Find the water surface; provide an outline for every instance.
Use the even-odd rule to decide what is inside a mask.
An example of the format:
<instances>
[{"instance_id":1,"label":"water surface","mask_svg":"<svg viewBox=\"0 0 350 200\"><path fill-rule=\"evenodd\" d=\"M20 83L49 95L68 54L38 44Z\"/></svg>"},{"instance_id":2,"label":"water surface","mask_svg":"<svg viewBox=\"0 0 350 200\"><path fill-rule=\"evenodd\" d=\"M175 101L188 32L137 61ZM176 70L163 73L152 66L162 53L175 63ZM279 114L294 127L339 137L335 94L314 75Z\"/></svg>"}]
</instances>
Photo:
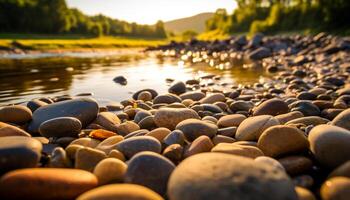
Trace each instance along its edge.
<instances>
[{"instance_id":1,"label":"water surface","mask_svg":"<svg viewBox=\"0 0 350 200\"><path fill-rule=\"evenodd\" d=\"M161 93L167 92L169 85L166 81L167 78L183 81L209 74L221 75L223 82L237 84L241 83L246 84L257 82L264 75L264 71L260 69L244 69L241 65L234 66L230 69L226 70L220 70L203 63L192 65L184 64L173 58L162 58L155 56L146 55L138 51L117 51L115 52L79 53L41 53L28 55L8 54L0 56L0 104L7 104L24 102L34 98L58 96L59 95L76 95L80 93L92 92L95 98L119 101L129 98L133 92L146 88L152 88ZM123 86L112 81L115 77L120 75L124 76L128 79L128 84Z\"/></svg>"}]
</instances>

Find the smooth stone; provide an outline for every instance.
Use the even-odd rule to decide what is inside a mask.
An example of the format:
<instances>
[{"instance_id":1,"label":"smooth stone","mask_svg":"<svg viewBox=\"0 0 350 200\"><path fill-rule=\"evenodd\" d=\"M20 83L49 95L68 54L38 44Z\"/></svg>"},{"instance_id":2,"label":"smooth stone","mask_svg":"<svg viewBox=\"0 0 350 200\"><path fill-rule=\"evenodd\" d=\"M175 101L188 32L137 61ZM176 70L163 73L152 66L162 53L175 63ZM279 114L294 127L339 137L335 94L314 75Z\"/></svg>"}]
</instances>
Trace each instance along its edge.
<instances>
[{"instance_id":1,"label":"smooth stone","mask_svg":"<svg viewBox=\"0 0 350 200\"><path fill-rule=\"evenodd\" d=\"M221 128L230 127L235 126L233 127L238 127L241 123L242 121L246 119L246 116L239 114L233 114L231 115L227 115L222 117L218 120L217 125Z\"/></svg>"},{"instance_id":2,"label":"smooth stone","mask_svg":"<svg viewBox=\"0 0 350 200\"><path fill-rule=\"evenodd\" d=\"M332 120L331 125L333 125L344 128L348 130L350 130L350 109L347 109L345 110L340 113Z\"/></svg>"},{"instance_id":3,"label":"smooth stone","mask_svg":"<svg viewBox=\"0 0 350 200\"><path fill-rule=\"evenodd\" d=\"M221 135L234 138L236 134L237 128L238 127L225 127L227 128L222 128L218 129L218 130L217 134L220 135Z\"/></svg>"},{"instance_id":4,"label":"smooth stone","mask_svg":"<svg viewBox=\"0 0 350 200\"><path fill-rule=\"evenodd\" d=\"M280 123L281 124L285 124L290 121L296 119L304 117L304 116L301 112L297 111L293 111L288 113L275 116L275 117Z\"/></svg>"},{"instance_id":5,"label":"smooth stone","mask_svg":"<svg viewBox=\"0 0 350 200\"><path fill-rule=\"evenodd\" d=\"M0 139L1 137L14 136L20 136L31 137L31 135L25 131L15 126L1 122L0 123Z\"/></svg>"},{"instance_id":6,"label":"smooth stone","mask_svg":"<svg viewBox=\"0 0 350 200\"><path fill-rule=\"evenodd\" d=\"M66 151L61 147L56 147L51 154L51 157L49 163L49 167L54 168L65 168L72 167L72 164L67 155Z\"/></svg>"},{"instance_id":7,"label":"smooth stone","mask_svg":"<svg viewBox=\"0 0 350 200\"><path fill-rule=\"evenodd\" d=\"M222 135L216 135L212 140L213 144L216 145L220 143L233 143L237 141L234 138Z\"/></svg>"},{"instance_id":8,"label":"smooth stone","mask_svg":"<svg viewBox=\"0 0 350 200\"><path fill-rule=\"evenodd\" d=\"M200 118L196 112L194 110L186 108L162 108L158 110L157 110L154 116L154 118L155 122L158 127L163 127L167 128L171 130L174 130L178 123L179 123L187 119L198 119Z\"/></svg>"},{"instance_id":9,"label":"smooth stone","mask_svg":"<svg viewBox=\"0 0 350 200\"><path fill-rule=\"evenodd\" d=\"M247 111L251 110L254 106L254 104L252 102L248 101L238 100L240 101L235 101L231 103L229 107L232 112L243 111Z\"/></svg>"},{"instance_id":10,"label":"smooth stone","mask_svg":"<svg viewBox=\"0 0 350 200\"><path fill-rule=\"evenodd\" d=\"M214 145L211 140L208 136L202 135L197 138L191 143L187 149L185 149L184 156L185 157L189 157L199 153L208 152L214 147Z\"/></svg>"},{"instance_id":11,"label":"smooth stone","mask_svg":"<svg viewBox=\"0 0 350 200\"><path fill-rule=\"evenodd\" d=\"M312 152L315 156L318 161L325 166L330 168L334 168L339 166L349 160L350 160L350 132L346 129L340 127L329 125L318 125L311 130L308 138L310 142L310 148Z\"/></svg>"},{"instance_id":12,"label":"smooth stone","mask_svg":"<svg viewBox=\"0 0 350 200\"><path fill-rule=\"evenodd\" d=\"M164 156L170 160L174 163L176 164L177 163L182 159L183 155L184 149L181 145L177 144L172 144L165 148L162 154Z\"/></svg>"},{"instance_id":13,"label":"smooth stone","mask_svg":"<svg viewBox=\"0 0 350 200\"><path fill-rule=\"evenodd\" d=\"M22 124L27 122L31 120L32 118L32 112L28 107L20 105L14 105L10 106L0 107L0 122L11 123L18 124Z\"/></svg>"},{"instance_id":14,"label":"smooth stone","mask_svg":"<svg viewBox=\"0 0 350 200\"><path fill-rule=\"evenodd\" d=\"M38 99L34 99L34 100L29 101L26 106L33 112L39 108L43 106L47 105L49 104L45 102Z\"/></svg>"},{"instance_id":15,"label":"smooth stone","mask_svg":"<svg viewBox=\"0 0 350 200\"><path fill-rule=\"evenodd\" d=\"M157 126L154 120L154 116L150 116L143 118L138 124L141 129L146 129L151 130L157 127Z\"/></svg>"},{"instance_id":16,"label":"smooth stone","mask_svg":"<svg viewBox=\"0 0 350 200\"><path fill-rule=\"evenodd\" d=\"M99 185L103 185L113 183L119 183L124 181L125 174L127 169L127 165L122 161L118 159L114 158L106 158L99 162L94 169L93 174L97 177Z\"/></svg>"},{"instance_id":17,"label":"smooth stone","mask_svg":"<svg viewBox=\"0 0 350 200\"><path fill-rule=\"evenodd\" d=\"M12 170L23 168L29 168L37 166L41 157L41 153L43 146L39 141L29 137L17 136L11 136L7 137L0 137L0 174Z\"/></svg>"},{"instance_id":18,"label":"smooth stone","mask_svg":"<svg viewBox=\"0 0 350 200\"><path fill-rule=\"evenodd\" d=\"M322 200L348 200L350 196L350 178L342 177L336 177L328 180L322 185L321 190L321 194Z\"/></svg>"},{"instance_id":19,"label":"smooth stone","mask_svg":"<svg viewBox=\"0 0 350 200\"><path fill-rule=\"evenodd\" d=\"M218 128L215 124L209 122L196 119L186 119L178 124L176 127L176 129L181 130L184 134L186 138L190 141L192 141L202 135L205 135L211 138L215 136L217 132Z\"/></svg>"},{"instance_id":20,"label":"smooth stone","mask_svg":"<svg viewBox=\"0 0 350 200\"><path fill-rule=\"evenodd\" d=\"M48 138L51 137L78 137L78 133L79 134L82 127L82 125L80 121L76 118L72 117L57 117L59 118L54 118L46 121L42 123L39 127L39 133L43 136Z\"/></svg>"},{"instance_id":21,"label":"smooth stone","mask_svg":"<svg viewBox=\"0 0 350 200\"><path fill-rule=\"evenodd\" d=\"M117 132L117 127L121 122L121 121L118 117L118 116L111 112L100 112L97 116L95 123L101 126L110 131Z\"/></svg>"},{"instance_id":22,"label":"smooth stone","mask_svg":"<svg viewBox=\"0 0 350 200\"><path fill-rule=\"evenodd\" d=\"M119 151L115 149L113 149L113 150L109 152L108 157L111 158L115 158L120 160L124 162L126 159L124 155Z\"/></svg>"},{"instance_id":23,"label":"smooth stone","mask_svg":"<svg viewBox=\"0 0 350 200\"><path fill-rule=\"evenodd\" d=\"M293 111L298 111L302 113L303 113L304 116L318 116L320 113L320 109L310 101L306 100L300 100L295 102L294 102L291 104L289 106L292 112Z\"/></svg>"},{"instance_id":24,"label":"smooth stone","mask_svg":"<svg viewBox=\"0 0 350 200\"><path fill-rule=\"evenodd\" d=\"M86 147L95 148L98 144L102 143L100 141L92 138L79 138L77 139L72 141L69 145L80 145Z\"/></svg>"},{"instance_id":25,"label":"smooth stone","mask_svg":"<svg viewBox=\"0 0 350 200\"><path fill-rule=\"evenodd\" d=\"M155 90L151 89L144 89L140 90L134 93L132 97L132 98L136 100L139 94L145 91L146 91L152 94L152 99L157 96L158 96L158 94Z\"/></svg>"},{"instance_id":26,"label":"smooth stone","mask_svg":"<svg viewBox=\"0 0 350 200\"><path fill-rule=\"evenodd\" d=\"M295 192L296 191L298 196L298 200L316 200L315 196L308 190L302 187L296 186L295 188Z\"/></svg>"},{"instance_id":27,"label":"smooth stone","mask_svg":"<svg viewBox=\"0 0 350 200\"><path fill-rule=\"evenodd\" d=\"M107 154L109 154L112 150L116 149L116 145L120 142L124 140L125 139L121 136L118 135L114 136L108 138L104 140L95 147L95 148L104 152Z\"/></svg>"},{"instance_id":28,"label":"smooth stone","mask_svg":"<svg viewBox=\"0 0 350 200\"><path fill-rule=\"evenodd\" d=\"M81 169L92 172L97 164L102 160L106 158L107 156L104 152L99 150L86 147L87 148L82 148L78 150L77 151L75 157L75 168L80 169Z\"/></svg>"},{"instance_id":29,"label":"smooth stone","mask_svg":"<svg viewBox=\"0 0 350 200\"><path fill-rule=\"evenodd\" d=\"M219 143L221 144L217 144L214 148L212 148L211 152L224 153L234 155L251 158L256 158L260 156L264 156L264 153L259 149L257 147L244 145L238 145L234 143Z\"/></svg>"},{"instance_id":30,"label":"smooth stone","mask_svg":"<svg viewBox=\"0 0 350 200\"><path fill-rule=\"evenodd\" d=\"M202 104L212 104L216 102L224 102L226 97L225 98L224 94L220 93L214 93L214 94L207 96L203 98L199 101Z\"/></svg>"},{"instance_id":31,"label":"smooth stone","mask_svg":"<svg viewBox=\"0 0 350 200\"><path fill-rule=\"evenodd\" d=\"M162 196L166 194L167 185L170 175L175 168L175 165L169 160L163 156L153 152L141 152L132 157L128 163L128 167L125 176L125 183L131 183L141 185L149 188L156 192Z\"/></svg>"},{"instance_id":32,"label":"smooth stone","mask_svg":"<svg viewBox=\"0 0 350 200\"><path fill-rule=\"evenodd\" d=\"M125 122L124 122L117 126L117 133L120 135L124 136L128 135L128 134L138 130L140 130L140 129L139 125L132 121L127 121Z\"/></svg>"},{"instance_id":33,"label":"smooth stone","mask_svg":"<svg viewBox=\"0 0 350 200\"><path fill-rule=\"evenodd\" d=\"M153 130L146 134L146 136L150 136L155 138L160 142L161 142L165 139L164 138L168 136L171 132L169 129L165 128L157 128Z\"/></svg>"},{"instance_id":34,"label":"smooth stone","mask_svg":"<svg viewBox=\"0 0 350 200\"><path fill-rule=\"evenodd\" d=\"M183 144L184 146L185 141L185 137L182 131L178 130L175 130L170 133L163 139L163 143L168 146L172 145L173 144L178 144L182 146Z\"/></svg>"},{"instance_id":35,"label":"smooth stone","mask_svg":"<svg viewBox=\"0 0 350 200\"><path fill-rule=\"evenodd\" d=\"M286 123L286 125L290 125L303 124L307 126L312 125L317 126L315 125L326 124L330 121L329 120L321 117L315 116L309 116L307 117L303 117L292 120Z\"/></svg>"},{"instance_id":36,"label":"smooth stone","mask_svg":"<svg viewBox=\"0 0 350 200\"><path fill-rule=\"evenodd\" d=\"M150 111L144 110L141 110L137 111L134 117L134 121L135 123L139 123L140 121L146 117L151 116L152 116L152 113L148 112Z\"/></svg>"},{"instance_id":37,"label":"smooth stone","mask_svg":"<svg viewBox=\"0 0 350 200\"><path fill-rule=\"evenodd\" d=\"M258 116L250 117L244 120L238 127L235 135L235 139L243 141L244 140L248 140L257 141L262 133L268 128L274 126L279 125L279 121L275 118L273 116L267 115L262 115Z\"/></svg>"},{"instance_id":38,"label":"smooth stone","mask_svg":"<svg viewBox=\"0 0 350 200\"><path fill-rule=\"evenodd\" d=\"M253 109L253 114L254 116L263 115L270 115L274 116L282 114L288 113L289 109L288 104L285 102L279 99L270 99L265 101Z\"/></svg>"},{"instance_id":39,"label":"smooth stone","mask_svg":"<svg viewBox=\"0 0 350 200\"><path fill-rule=\"evenodd\" d=\"M177 102L179 103L181 102L181 98L174 94L163 94L165 95L160 95L154 98L153 103L156 104L160 104L164 103L165 104L169 104Z\"/></svg>"},{"instance_id":40,"label":"smooth stone","mask_svg":"<svg viewBox=\"0 0 350 200\"><path fill-rule=\"evenodd\" d=\"M181 81L177 82L176 82L172 84L168 90L169 93L173 93L178 95L182 94L186 92L186 87L185 83L184 83Z\"/></svg>"},{"instance_id":41,"label":"smooth stone","mask_svg":"<svg viewBox=\"0 0 350 200\"><path fill-rule=\"evenodd\" d=\"M46 121L52 119L60 117L74 117L78 119L82 124L83 129L96 118L99 109L96 101L90 98L76 98L78 99L62 101L38 108L33 114L33 119L28 127L29 132L37 132L41 124Z\"/></svg>"},{"instance_id":42,"label":"smooth stone","mask_svg":"<svg viewBox=\"0 0 350 200\"><path fill-rule=\"evenodd\" d=\"M111 131L106 130L102 129L96 129L98 130L94 130L90 132L89 137L99 140L101 140L101 141L113 136L116 136L117 134Z\"/></svg>"},{"instance_id":43,"label":"smooth stone","mask_svg":"<svg viewBox=\"0 0 350 200\"><path fill-rule=\"evenodd\" d=\"M76 156L76 152L80 149L85 148L85 147L81 145L74 144L72 145L68 145L65 149L66 153L68 158L72 160L75 160Z\"/></svg>"},{"instance_id":44,"label":"smooth stone","mask_svg":"<svg viewBox=\"0 0 350 200\"><path fill-rule=\"evenodd\" d=\"M86 192L81 195L76 199L78 200L164 200L161 196L146 187L134 184L111 184L109 185L101 186Z\"/></svg>"},{"instance_id":45,"label":"smooth stone","mask_svg":"<svg viewBox=\"0 0 350 200\"><path fill-rule=\"evenodd\" d=\"M350 160L346 162L341 165L335 169L330 173L329 177L334 177L341 176L350 178Z\"/></svg>"},{"instance_id":46,"label":"smooth stone","mask_svg":"<svg viewBox=\"0 0 350 200\"><path fill-rule=\"evenodd\" d=\"M210 116L206 116L201 119L203 120L215 123L216 125L218 123L218 119L214 118L216 117Z\"/></svg>"},{"instance_id":47,"label":"smooth stone","mask_svg":"<svg viewBox=\"0 0 350 200\"><path fill-rule=\"evenodd\" d=\"M277 200L297 200L297 195L291 181L285 173L270 166L265 164L258 165L252 159L221 153L203 153L189 157L178 165L172 174L168 183L168 196L170 200L209 200L216 199L224 200L241 199L258 200L262 199Z\"/></svg>"},{"instance_id":48,"label":"smooth stone","mask_svg":"<svg viewBox=\"0 0 350 200\"><path fill-rule=\"evenodd\" d=\"M0 192L5 199L32 199L45 200L58 199L67 200L74 199L81 194L97 186L97 178L93 174L83 170L73 169L45 168L33 168L29 169L26 169L11 171L0 178Z\"/></svg>"},{"instance_id":49,"label":"smooth stone","mask_svg":"<svg viewBox=\"0 0 350 200\"><path fill-rule=\"evenodd\" d=\"M134 156L136 154L143 151L149 151L157 153L161 153L161 143L156 139L150 136L139 136L135 137L132 137L124 140L120 142L116 145L116 149L120 151L126 158L130 158Z\"/></svg>"},{"instance_id":50,"label":"smooth stone","mask_svg":"<svg viewBox=\"0 0 350 200\"><path fill-rule=\"evenodd\" d=\"M180 98L183 100L190 99L194 101L198 101L204 98L205 96L206 95L202 92L197 91L193 91L191 92L187 92L180 95Z\"/></svg>"},{"instance_id":51,"label":"smooth stone","mask_svg":"<svg viewBox=\"0 0 350 200\"><path fill-rule=\"evenodd\" d=\"M288 157L284 157L278 160L282 165L285 169L288 174L293 175L298 175L303 174L310 170L312 168L313 164L312 160L306 157L302 156L286 156Z\"/></svg>"},{"instance_id":52,"label":"smooth stone","mask_svg":"<svg viewBox=\"0 0 350 200\"><path fill-rule=\"evenodd\" d=\"M145 102L147 101L151 101L153 98L153 97L151 93L147 91L142 91L144 92L139 93L137 97L137 100L141 100Z\"/></svg>"},{"instance_id":53,"label":"smooth stone","mask_svg":"<svg viewBox=\"0 0 350 200\"><path fill-rule=\"evenodd\" d=\"M258 148L262 150L266 156L276 157L287 154L292 153L302 152L307 150L309 146L309 142L306 137L302 131L294 127L283 125L278 125L269 128L263 132L258 141Z\"/></svg>"},{"instance_id":54,"label":"smooth stone","mask_svg":"<svg viewBox=\"0 0 350 200\"><path fill-rule=\"evenodd\" d=\"M260 47L253 51L248 55L248 58L252 60L260 60L264 58L269 57L273 54L271 52L268 48L264 47Z\"/></svg>"},{"instance_id":55,"label":"smooth stone","mask_svg":"<svg viewBox=\"0 0 350 200\"><path fill-rule=\"evenodd\" d=\"M285 168L282 166L280 162L273 158L265 156L259 156L254 159L255 162L259 163L263 163L282 171L285 172Z\"/></svg>"}]
</instances>

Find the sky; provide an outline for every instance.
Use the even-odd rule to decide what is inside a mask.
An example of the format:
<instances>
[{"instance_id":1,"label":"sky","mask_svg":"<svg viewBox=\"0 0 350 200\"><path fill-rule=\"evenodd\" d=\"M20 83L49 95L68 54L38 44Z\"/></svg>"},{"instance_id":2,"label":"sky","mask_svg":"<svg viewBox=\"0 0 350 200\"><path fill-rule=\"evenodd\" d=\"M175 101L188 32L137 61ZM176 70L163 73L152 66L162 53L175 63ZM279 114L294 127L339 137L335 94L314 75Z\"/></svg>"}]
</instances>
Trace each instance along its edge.
<instances>
[{"instance_id":1,"label":"sky","mask_svg":"<svg viewBox=\"0 0 350 200\"><path fill-rule=\"evenodd\" d=\"M68 6L80 9L82 11L86 14L92 15L99 14L103 14L113 18L124 20L131 22L136 22L142 24L154 24L158 20L167 21L180 18L187 17L204 12L213 12L219 8L226 8L230 14L235 7L235 0L67 0Z\"/></svg>"}]
</instances>

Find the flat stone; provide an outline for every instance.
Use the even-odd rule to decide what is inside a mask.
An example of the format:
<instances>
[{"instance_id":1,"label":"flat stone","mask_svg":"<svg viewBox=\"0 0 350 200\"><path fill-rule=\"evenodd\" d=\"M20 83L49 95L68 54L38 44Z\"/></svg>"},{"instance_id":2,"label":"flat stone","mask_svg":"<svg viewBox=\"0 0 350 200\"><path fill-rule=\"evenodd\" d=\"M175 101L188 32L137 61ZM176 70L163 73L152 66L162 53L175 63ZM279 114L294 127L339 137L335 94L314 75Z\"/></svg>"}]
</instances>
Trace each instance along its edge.
<instances>
[{"instance_id":1,"label":"flat stone","mask_svg":"<svg viewBox=\"0 0 350 200\"><path fill-rule=\"evenodd\" d=\"M28 107L20 105L14 105L12 106L7 106L0 108L0 122L12 123L17 124L22 124L27 122L31 120L32 118L32 112Z\"/></svg>"},{"instance_id":2,"label":"flat stone","mask_svg":"<svg viewBox=\"0 0 350 200\"><path fill-rule=\"evenodd\" d=\"M1 137L14 136L22 136L31 137L31 135L25 131L15 126L12 126L12 125L0 122L0 139Z\"/></svg>"},{"instance_id":3,"label":"flat stone","mask_svg":"<svg viewBox=\"0 0 350 200\"><path fill-rule=\"evenodd\" d=\"M176 129L181 130L184 134L186 138L190 141L192 141L202 135L205 135L211 138L215 136L217 132L218 128L215 124L209 122L196 119L186 119L178 124L176 127Z\"/></svg>"},{"instance_id":4,"label":"flat stone","mask_svg":"<svg viewBox=\"0 0 350 200\"><path fill-rule=\"evenodd\" d=\"M51 137L77 137L81 130L82 126L81 122L76 118L72 117L57 117L59 118L54 118L43 122L39 127L39 131L41 135L48 138Z\"/></svg>"},{"instance_id":5,"label":"flat stone","mask_svg":"<svg viewBox=\"0 0 350 200\"><path fill-rule=\"evenodd\" d=\"M110 131L117 132L117 127L121 122L121 121L118 117L118 116L111 112L100 112L97 116L95 123L101 126Z\"/></svg>"},{"instance_id":6,"label":"flat stone","mask_svg":"<svg viewBox=\"0 0 350 200\"><path fill-rule=\"evenodd\" d=\"M289 110L288 104L285 102L279 99L270 99L265 101L253 109L253 114L254 116L261 115L270 115L274 116L287 113Z\"/></svg>"},{"instance_id":7,"label":"flat stone","mask_svg":"<svg viewBox=\"0 0 350 200\"><path fill-rule=\"evenodd\" d=\"M217 125L221 128L227 127L231 127L233 126L238 127L242 121L246 119L246 116L239 114L231 114L233 115L228 115L221 117L217 123Z\"/></svg>"},{"instance_id":8,"label":"flat stone","mask_svg":"<svg viewBox=\"0 0 350 200\"><path fill-rule=\"evenodd\" d=\"M150 136L139 136L135 137L132 137L124 140L120 142L116 145L116 149L123 153L124 157L130 158L136 154L137 153L144 151L149 151L157 153L161 153L161 143L156 139Z\"/></svg>"},{"instance_id":9,"label":"flat stone","mask_svg":"<svg viewBox=\"0 0 350 200\"><path fill-rule=\"evenodd\" d=\"M264 156L264 153L259 149L257 147L245 145L240 145L233 143L219 143L221 144L217 144L214 148L212 148L211 152L224 153L228 154L241 156L251 158L256 158L260 156Z\"/></svg>"},{"instance_id":10,"label":"flat stone","mask_svg":"<svg viewBox=\"0 0 350 200\"><path fill-rule=\"evenodd\" d=\"M171 130L174 130L178 123L187 119L191 119L191 118L195 119L199 119L200 118L196 112L194 110L186 108L162 108L158 110L157 110L154 116L154 120L157 126L159 127L163 127L167 128Z\"/></svg>"},{"instance_id":11,"label":"flat stone","mask_svg":"<svg viewBox=\"0 0 350 200\"><path fill-rule=\"evenodd\" d=\"M106 158L99 162L94 169L93 173L94 173L98 180L99 185L101 185L113 183L119 183L124 181L125 174L127 169L127 165L122 161L118 159L114 158Z\"/></svg>"}]
</instances>

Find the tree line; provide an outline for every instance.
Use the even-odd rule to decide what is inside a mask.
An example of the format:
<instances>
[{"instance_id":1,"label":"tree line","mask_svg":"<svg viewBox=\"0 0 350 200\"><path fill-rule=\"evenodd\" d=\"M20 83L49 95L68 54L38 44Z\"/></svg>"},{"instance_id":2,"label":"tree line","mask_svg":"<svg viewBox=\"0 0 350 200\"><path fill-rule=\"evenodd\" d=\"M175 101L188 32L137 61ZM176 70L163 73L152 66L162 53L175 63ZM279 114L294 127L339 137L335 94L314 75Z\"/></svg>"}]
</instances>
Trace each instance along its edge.
<instances>
[{"instance_id":1,"label":"tree line","mask_svg":"<svg viewBox=\"0 0 350 200\"><path fill-rule=\"evenodd\" d=\"M303 31L308 30L316 32L323 31L337 32L345 31L349 31L350 19L350 0L236 0L237 7L231 15L226 12L226 10L222 9L217 10L215 14L206 24L207 31L218 30L224 33L231 33L229 34L244 32L257 33L255 32L273 33L287 31Z\"/></svg>"},{"instance_id":2,"label":"tree line","mask_svg":"<svg viewBox=\"0 0 350 200\"><path fill-rule=\"evenodd\" d=\"M68 33L98 36L104 35L123 36L148 37L164 38L166 35L163 22L159 21L154 25L142 25L135 23L131 23L124 21L115 19L102 15L90 16L86 15L77 9L69 9L65 0L0 0L0 33L27 33L50 34L61 34Z\"/></svg>"}]
</instances>

